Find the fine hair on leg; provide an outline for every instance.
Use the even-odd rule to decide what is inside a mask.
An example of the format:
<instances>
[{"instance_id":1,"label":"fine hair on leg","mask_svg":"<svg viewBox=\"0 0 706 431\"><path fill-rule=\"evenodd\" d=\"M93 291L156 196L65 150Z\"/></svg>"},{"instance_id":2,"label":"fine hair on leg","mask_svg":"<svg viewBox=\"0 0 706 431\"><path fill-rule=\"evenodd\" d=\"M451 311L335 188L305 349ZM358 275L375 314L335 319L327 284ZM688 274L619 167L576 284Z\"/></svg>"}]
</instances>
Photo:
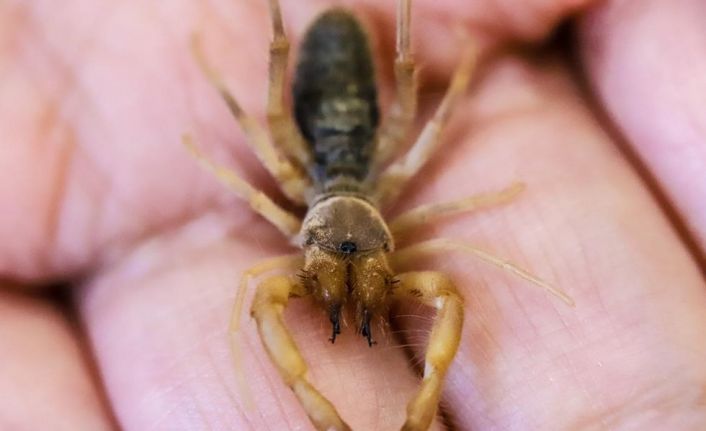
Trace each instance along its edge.
<instances>
[{"instance_id":1,"label":"fine hair on leg","mask_svg":"<svg viewBox=\"0 0 706 431\"><path fill-rule=\"evenodd\" d=\"M394 252L391 258L394 267L404 266L410 261L422 256L444 252L460 252L471 255L486 263L490 264L525 280L542 289L561 300L571 307L575 306L575 301L566 293L527 271L512 263L495 256L477 247L467 244L443 238L439 238L425 241L405 247Z\"/></svg>"}]
</instances>

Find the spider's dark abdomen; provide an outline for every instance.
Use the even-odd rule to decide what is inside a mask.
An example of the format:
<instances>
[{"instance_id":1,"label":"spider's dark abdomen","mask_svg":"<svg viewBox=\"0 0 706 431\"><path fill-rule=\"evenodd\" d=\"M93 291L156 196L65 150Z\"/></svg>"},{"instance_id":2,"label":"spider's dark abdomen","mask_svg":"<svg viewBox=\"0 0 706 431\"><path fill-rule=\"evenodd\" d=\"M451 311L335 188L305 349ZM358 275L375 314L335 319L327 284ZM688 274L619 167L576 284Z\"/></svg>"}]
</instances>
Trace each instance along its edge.
<instances>
[{"instance_id":1,"label":"spider's dark abdomen","mask_svg":"<svg viewBox=\"0 0 706 431\"><path fill-rule=\"evenodd\" d=\"M373 62L365 33L354 16L344 10L331 10L320 16L309 29L301 45L293 89L295 117L302 134L311 145L315 164L314 169L316 181L325 189L329 189L331 184L354 184L363 180L367 175L374 144L374 137L379 119Z\"/></svg>"}]
</instances>

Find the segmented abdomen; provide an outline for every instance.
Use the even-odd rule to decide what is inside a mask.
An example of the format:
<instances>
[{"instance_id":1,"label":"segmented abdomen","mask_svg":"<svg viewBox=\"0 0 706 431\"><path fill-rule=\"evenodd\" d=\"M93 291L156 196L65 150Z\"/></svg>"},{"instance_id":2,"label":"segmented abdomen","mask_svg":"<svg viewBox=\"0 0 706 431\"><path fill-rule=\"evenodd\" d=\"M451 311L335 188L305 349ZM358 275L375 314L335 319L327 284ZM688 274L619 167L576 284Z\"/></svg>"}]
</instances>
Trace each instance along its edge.
<instances>
[{"instance_id":1,"label":"segmented abdomen","mask_svg":"<svg viewBox=\"0 0 706 431\"><path fill-rule=\"evenodd\" d=\"M312 146L315 164L315 178L322 188L327 189L341 183L354 184L364 179L367 174L374 143L374 137L379 118L373 63L366 35L355 17L343 10L332 10L321 15L310 27L301 45L293 89L295 117L302 134Z\"/></svg>"}]
</instances>

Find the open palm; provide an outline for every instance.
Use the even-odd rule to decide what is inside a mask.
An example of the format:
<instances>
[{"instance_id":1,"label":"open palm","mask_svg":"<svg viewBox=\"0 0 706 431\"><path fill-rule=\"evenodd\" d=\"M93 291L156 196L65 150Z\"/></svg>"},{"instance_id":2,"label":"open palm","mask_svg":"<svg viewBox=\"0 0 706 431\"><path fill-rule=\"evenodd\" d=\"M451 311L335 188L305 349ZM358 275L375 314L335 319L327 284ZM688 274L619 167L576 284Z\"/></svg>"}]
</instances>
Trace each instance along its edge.
<instances>
[{"instance_id":1,"label":"open palm","mask_svg":"<svg viewBox=\"0 0 706 431\"><path fill-rule=\"evenodd\" d=\"M706 9L701 1L572 1L416 1L412 34L424 84L420 99L423 113L434 108L460 51L453 27L464 26L478 41L484 60L470 95L460 105L446 130L445 145L402 196L398 209L495 190L520 179L528 190L511 204L418 232L419 237L456 237L515 262L568 291L578 304L572 309L517 279L459 255L443 256L418 265L451 273L466 298L467 316L460 351L449 372L438 429L697 429L706 428L706 293L702 271L706 231L705 145L706 37L701 23ZM199 169L180 144L181 133L190 131L213 157L229 165L282 202L276 187L249 151L233 118L195 65L187 47L190 33L199 31L209 57L248 111L263 118L269 31L266 2L191 2L45 1L8 1L0 4L0 168L4 176L0 186L0 277L16 288L0 291L0 429L310 429L308 419L267 359L251 321L243 330L247 392L236 383L226 332L237 280L244 269L261 259L293 251L279 233ZM306 301L294 301L285 316L310 365L312 381L331 399L354 430L390 430L402 425L405 405L419 381L416 373L430 315L419 307L397 310L392 333L371 350L349 327L332 347L327 318ZM366 18L376 35L383 101L390 101L394 2L346 1ZM284 19L294 45L313 16L330 2L282 1ZM71 306L21 291L58 281L71 284ZM572 44L544 43L560 22L574 12L580 15L561 31L576 38Z\"/></svg>"}]
</instances>

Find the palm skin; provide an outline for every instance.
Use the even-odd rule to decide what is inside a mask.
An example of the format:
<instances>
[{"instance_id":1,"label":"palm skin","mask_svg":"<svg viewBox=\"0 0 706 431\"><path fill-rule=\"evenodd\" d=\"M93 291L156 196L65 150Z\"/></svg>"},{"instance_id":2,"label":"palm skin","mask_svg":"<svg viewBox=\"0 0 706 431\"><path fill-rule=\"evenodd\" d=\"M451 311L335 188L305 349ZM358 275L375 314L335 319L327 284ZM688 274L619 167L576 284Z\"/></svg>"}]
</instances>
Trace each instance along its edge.
<instances>
[{"instance_id":1,"label":"palm skin","mask_svg":"<svg viewBox=\"0 0 706 431\"><path fill-rule=\"evenodd\" d=\"M697 19L704 7L696 0L664 6L664 2L555 2L416 1L413 29L417 59L423 66L422 110L431 110L457 59L452 27L460 22L474 35L486 59L468 98L458 108L446 133L446 144L402 197L397 210L501 188L520 179L529 189L512 204L443 223L406 240L437 236L461 238L518 263L569 292L578 304L573 310L508 275L453 254L418 264L451 273L466 298L467 314L461 349L449 374L443 406L447 419L459 429L703 429L706 424L706 344L706 298L702 271L706 212L701 203L706 187L698 168L705 165L703 102L705 37ZM246 109L262 118L266 85L267 11L264 2L157 3L73 1L58 7L51 2L13 2L0 5L0 74L0 167L6 178L0 185L0 276L25 290L55 280L69 280L80 325L71 320L72 311L40 296L9 289L1 296L0 428L33 429L52 423L56 429L308 429L308 419L270 365L250 322L244 330L243 345L251 403L246 402L234 376L226 332L235 288L241 271L263 258L292 251L279 234L200 170L179 144L181 133L191 131L210 153L277 197L274 184L258 165L224 106L198 71L188 51L189 33L200 31L207 53ZM398 317L394 327L400 334L371 349L349 327L331 347L326 317L305 301L294 301L286 319L310 363L311 377L355 429L395 429L402 423L405 405L418 380L399 341L417 348L427 326L423 317ZM351 2L377 29L384 100L389 100L394 4ZM537 44L568 14L585 7L573 24L580 67L551 48L503 51L511 43ZM282 2L285 21L294 44L321 5ZM414 305L397 313L429 316ZM680 42L658 51L661 42L679 36Z\"/></svg>"}]
</instances>

